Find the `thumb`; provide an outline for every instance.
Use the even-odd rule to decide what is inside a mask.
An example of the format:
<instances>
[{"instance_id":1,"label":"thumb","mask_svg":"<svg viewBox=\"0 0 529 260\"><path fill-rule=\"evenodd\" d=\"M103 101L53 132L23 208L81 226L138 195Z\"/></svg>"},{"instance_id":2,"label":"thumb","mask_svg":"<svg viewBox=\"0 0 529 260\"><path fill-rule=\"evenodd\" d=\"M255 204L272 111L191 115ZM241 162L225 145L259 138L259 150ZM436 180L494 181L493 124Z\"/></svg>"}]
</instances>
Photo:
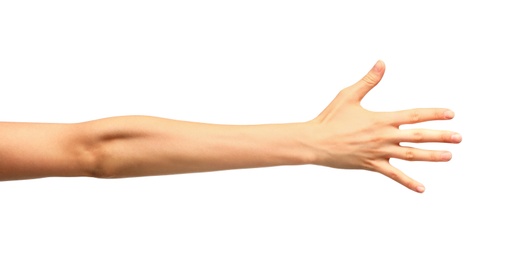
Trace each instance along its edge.
<instances>
[{"instance_id":1,"label":"thumb","mask_svg":"<svg viewBox=\"0 0 529 260\"><path fill-rule=\"evenodd\" d=\"M385 65L383 61L379 60L367 74L359 81L352 86L354 99L359 102L363 99L366 94L375 86L379 83L383 76L385 71Z\"/></svg>"}]
</instances>

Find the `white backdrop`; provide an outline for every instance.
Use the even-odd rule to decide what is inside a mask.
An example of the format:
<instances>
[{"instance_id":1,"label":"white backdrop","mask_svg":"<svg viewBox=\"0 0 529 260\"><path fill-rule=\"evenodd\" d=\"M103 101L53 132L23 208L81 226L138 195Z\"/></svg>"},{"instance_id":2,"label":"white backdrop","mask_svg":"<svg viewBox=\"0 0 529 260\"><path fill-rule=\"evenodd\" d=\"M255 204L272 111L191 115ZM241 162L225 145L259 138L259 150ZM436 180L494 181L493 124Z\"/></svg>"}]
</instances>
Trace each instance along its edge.
<instances>
[{"instance_id":1,"label":"white backdrop","mask_svg":"<svg viewBox=\"0 0 529 260\"><path fill-rule=\"evenodd\" d=\"M527 158L528 65L527 8L519 1L445 1L435 4L419 1L289 1L102 1L0 1L0 121L77 122L112 116L138 114L212 123L243 124L295 122L312 119L332 100L339 90L359 80L379 58L387 63L385 79L362 102L370 110L397 110L418 107L449 107L457 113L453 121L428 123L420 126L457 131L464 136L460 145L426 144L419 147L447 149L454 153L450 163L394 162L401 169L427 186L425 194L416 194L381 175L364 171L347 171L314 166L282 167L112 180L81 178L54 178L0 183L0 259L481 259L529 259Z\"/></svg>"}]
</instances>

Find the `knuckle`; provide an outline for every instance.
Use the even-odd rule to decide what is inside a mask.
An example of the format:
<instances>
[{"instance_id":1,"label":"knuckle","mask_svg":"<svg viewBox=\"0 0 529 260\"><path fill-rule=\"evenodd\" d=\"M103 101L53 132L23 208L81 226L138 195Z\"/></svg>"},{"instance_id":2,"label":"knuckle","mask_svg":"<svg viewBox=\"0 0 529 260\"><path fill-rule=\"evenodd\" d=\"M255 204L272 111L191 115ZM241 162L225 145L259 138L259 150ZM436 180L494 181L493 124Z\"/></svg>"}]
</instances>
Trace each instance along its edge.
<instances>
[{"instance_id":1,"label":"knuckle","mask_svg":"<svg viewBox=\"0 0 529 260\"><path fill-rule=\"evenodd\" d=\"M421 118L421 117L418 111L412 111L412 113L411 111L409 115L410 119L410 122L415 123L419 122Z\"/></svg>"},{"instance_id":2,"label":"knuckle","mask_svg":"<svg viewBox=\"0 0 529 260\"><path fill-rule=\"evenodd\" d=\"M395 181L399 181L399 179L400 179L398 174L394 171L389 171L391 172L386 173L386 176L390 178Z\"/></svg>"},{"instance_id":3,"label":"knuckle","mask_svg":"<svg viewBox=\"0 0 529 260\"><path fill-rule=\"evenodd\" d=\"M388 138L382 134L375 134L369 137L369 141L374 144L381 144L385 142Z\"/></svg>"},{"instance_id":4,"label":"knuckle","mask_svg":"<svg viewBox=\"0 0 529 260\"><path fill-rule=\"evenodd\" d=\"M430 151L429 156L430 161L442 161L442 157L439 153L435 152L431 152Z\"/></svg>"},{"instance_id":5,"label":"knuckle","mask_svg":"<svg viewBox=\"0 0 529 260\"><path fill-rule=\"evenodd\" d=\"M369 160L365 162L365 164L364 168L368 170L373 171L380 172L381 167L378 164L375 160Z\"/></svg>"},{"instance_id":6,"label":"knuckle","mask_svg":"<svg viewBox=\"0 0 529 260\"><path fill-rule=\"evenodd\" d=\"M404 181L402 184L406 187L412 190L414 190L416 186L416 183L412 180L406 180L408 181Z\"/></svg>"},{"instance_id":7,"label":"knuckle","mask_svg":"<svg viewBox=\"0 0 529 260\"><path fill-rule=\"evenodd\" d=\"M443 119L445 118L444 111L445 110L440 109L436 109L434 113L434 118L439 119Z\"/></svg>"},{"instance_id":8,"label":"knuckle","mask_svg":"<svg viewBox=\"0 0 529 260\"><path fill-rule=\"evenodd\" d=\"M370 140L370 143L377 144L379 144L383 142L383 139L379 136L375 136L377 137L372 137L368 140Z\"/></svg>"},{"instance_id":9,"label":"knuckle","mask_svg":"<svg viewBox=\"0 0 529 260\"><path fill-rule=\"evenodd\" d=\"M417 142L421 142L424 141L424 137L425 138L423 133L419 131L414 131L412 134L413 138L413 141Z\"/></svg>"},{"instance_id":10,"label":"knuckle","mask_svg":"<svg viewBox=\"0 0 529 260\"><path fill-rule=\"evenodd\" d=\"M338 97L348 95L349 91L350 91L349 88L349 87L347 88L343 88L342 91L341 89L337 95Z\"/></svg>"},{"instance_id":11,"label":"knuckle","mask_svg":"<svg viewBox=\"0 0 529 260\"><path fill-rule=\"evenodd\" d=\"M441 140L443 140L445 142L451 142L452 133L448 132L444 132L446 133L442 133L441 136Z\"/></svg>"},{"instance_id":12,"label":"knuckle","mask_svg":"<svg viewBox=\"0 0 529 260\"><path fill-rule=\"evenodd\" d=\"M354 86L350 86L350 87L345 88L340 91L337 95L335 99L338 100L344 101L345 100L350 100L351 97L354 97L355 93L355 89Z\"/></svg>"},{"instance_id":13,"label":"knuckle","mask_svg":"<svg viewBox=\"0 0 529 260\"><path fill-rule=\"evenodd\" d=\"M415 157L414 153L411 149L407 149L404 154L405 159L408 160L413 160Z\"/></svg>"},{"instance_id":14,"label":"knuckle","mask_svg":"<svg viewBox=\"0 0 529 260\"><path fill-rule=\"evenodd\" d=\"M363 77L362 80L365 83L369 85L372 85L377 83L377 78L371 73L369 73Z\"/></svg>"}]
</instances>

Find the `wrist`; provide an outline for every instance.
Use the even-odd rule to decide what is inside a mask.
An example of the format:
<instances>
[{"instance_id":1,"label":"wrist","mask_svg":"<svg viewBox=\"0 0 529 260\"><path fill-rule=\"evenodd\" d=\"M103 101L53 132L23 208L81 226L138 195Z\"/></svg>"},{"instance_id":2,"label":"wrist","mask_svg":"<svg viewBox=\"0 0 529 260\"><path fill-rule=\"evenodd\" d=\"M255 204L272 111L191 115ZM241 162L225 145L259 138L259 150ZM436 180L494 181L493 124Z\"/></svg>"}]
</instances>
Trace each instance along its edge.
<instances>
[{"instance_id":1,"label":"wrist","mask_svg":"<svg viewBox=\"0 0 529 260\"><path fill-rule=\"evenodd\" d=\"M299 152L302 164L322 165L322 161L324 154L319 147L318 142L319 131L320 125L313 121L306 122L300 123L300 128L295 134L294 138L298 140L300 144L301 152Z\"/></svg>"}]
</instances>

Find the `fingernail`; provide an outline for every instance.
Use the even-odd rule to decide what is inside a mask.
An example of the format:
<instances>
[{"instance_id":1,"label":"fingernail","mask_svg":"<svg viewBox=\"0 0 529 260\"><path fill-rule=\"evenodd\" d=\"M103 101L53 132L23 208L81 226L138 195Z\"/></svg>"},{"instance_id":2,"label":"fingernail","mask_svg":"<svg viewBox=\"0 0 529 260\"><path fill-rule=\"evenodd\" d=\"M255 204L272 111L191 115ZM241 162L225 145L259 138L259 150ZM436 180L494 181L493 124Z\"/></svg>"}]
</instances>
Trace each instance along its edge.
<instances>
[{"instance_id":1,"label":"fingernail","mask_svg":"<svg viewBox=\"0 0 529 260\"><path fill-rule=\"evenodd\" d=\"M378 61L377 61L373 68L373 70L377 72L381 72L382 70L382 61L380 60Z\"/></svg>"},{"instance_id":2,"label":"fingernail","mask_svg":"<svg viewBox=\"0 0 529 260\"><path fill-rule=\"evenodd\" d=\"M443 152L441 155L441 159L447 161L451 159L452 158L452 154L449 152Z\"/></svg>"},{"instance_id":3,"label":"fingernail","mask_svg":"<svg viewBox=\"0 0 529 260\"><path fill-rule=\"evenodd\" d=\"M450 110L446 110L444 113L445 118L450 119L454 117L454 112Z\"/></svg>"},{"instance_id":4,"label":"fingernail","mask_svg":"<svg viewBox=\"0 0 529 260\"><path fill-rule=\"evenodd\" d=\"M462 140L462 136L458 134L452 134L451 139L452 142L456 142L456 143L461 141Z\"/></svg>"},{"instance_id":5,"label":"fingernail","mask_svg":"<svg viewBox=\"0 0 529 260\"><path fill-rule=\"evenodd\" d=\"M425 187L421 185L417 186L416 190L420 193L423 193L425 191Z\"/></svg>"}]
</instances>

